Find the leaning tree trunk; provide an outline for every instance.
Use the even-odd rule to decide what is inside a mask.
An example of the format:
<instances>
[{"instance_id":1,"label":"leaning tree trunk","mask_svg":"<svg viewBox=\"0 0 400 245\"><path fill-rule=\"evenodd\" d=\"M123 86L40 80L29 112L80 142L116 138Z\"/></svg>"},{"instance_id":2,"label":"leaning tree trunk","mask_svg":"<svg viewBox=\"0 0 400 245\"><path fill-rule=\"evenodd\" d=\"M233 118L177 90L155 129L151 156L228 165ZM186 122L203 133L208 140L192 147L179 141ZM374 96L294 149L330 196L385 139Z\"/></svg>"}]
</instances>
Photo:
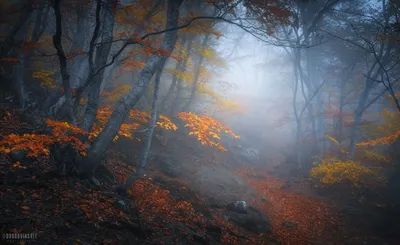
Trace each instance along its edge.
<instances>
[{"instance_id":1,"label":"leaning tree trunk","mask_svg":"<svg viewBox=\"0 0 400 245\"><path fill-rule=\"evenodd\" d=\"M164 38L161 48L167 54L161 56L154 54L149 60L141 71L137 82L126 96L125 96L117 103L116 107L107 124L100 134L95 140L88 151L87 157L82 162L79 167L79 173L82 177L91 178L93 181L93 175L98 166L103 155L108 149L113 140L130 111L139 100L145 91L152 77L159 68L164 66L175 45L177 37L177 27L179 15L179 8L183 1L184 0L172 0L168 2L166 29L171 31L166 32Z\"/></svg>"},{"instance_id":2,"label":"leaning tree trunk","mask_svg":"<svg viewBox=\"0 0 400 245\"><path fill-rule=\"evenodd\" d=\"M129 177L121 186L117 187L118 192L122 194L126 194L128 189L143 173L145 169L150 151L153 135L154 130L157 118L157 110L158 100L159 88L160 78L163 68L162 66L158 72L157 71L156 77L154 91L152 106L151 118L149 124L149 129L146 136L145 145L140 163L136 170L134 174Z\"/></svg>"}]
</instances>

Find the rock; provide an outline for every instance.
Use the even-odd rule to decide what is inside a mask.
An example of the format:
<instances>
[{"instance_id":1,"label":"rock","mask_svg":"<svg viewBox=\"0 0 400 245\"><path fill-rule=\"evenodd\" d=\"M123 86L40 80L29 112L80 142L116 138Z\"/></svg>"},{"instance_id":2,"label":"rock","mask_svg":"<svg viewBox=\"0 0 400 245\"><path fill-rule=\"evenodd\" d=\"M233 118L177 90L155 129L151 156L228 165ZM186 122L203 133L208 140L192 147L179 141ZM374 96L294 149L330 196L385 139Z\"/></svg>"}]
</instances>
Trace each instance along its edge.
<instances>
[{"instance_id":1,"label":"rock","mask_svg":"<svg viewBox=\"0 0 400 245\"><path fill-rule=\"evenodd\" d=\"M10 156L12 159L12 160L16 162L16 161L20 161L20 162L25 160L27 159L26 157L26 153L27 155L26 151L20 150L17 150L10 152Z\"/></svg>"},{"instance_id":2,"label":"rock","mask_svg":"<svg viewBox=\"0 0 400 245\"><path fill-rule=\"evenodd\" d=\"M257 209L253 208L248 208L246 214L243 213L231 212L227 214L228 218L228 222L229 221L235 224L244 229L257 234L261 234L262 233L267 234L272 233L271 226L271 224L269 218L257 211L252 211Z\"/></svg>"},{"instance_id":3,"label":"rock","mask_svg":"<svg viewBox=\"0 0 400 245\"><path fill-rule=\"evenodd\" d=\"M126 207L126 205L124 201L123 200L119 200L118 202L117 200L117 206L124 208Z\"/></svg>"},{"instance_id":4,"label":"rock","mask_svg":"<svg viewBox=\"0 0 400 245\"><path fill-rule=\"evenodd\" d=\"M101 183L94 177L92 177L91 176L90 181L95 187L101 187Z\"/></svg>"},{"instance_id":5,"label":"rock","mask_svg":"<svg viewBox=\"0 0 400 245\"><path fill-rule=\"evenodd\" d=\"M246 202L244 201L235 201L235 202L228 204L226 207L228 210L239 213L247 213L246 208Z\"/></svg>"},{"instance_id":6,"label":"rock","mask_svg":"<svg viewBox=\"0 0 400 245\"><path fill-rule=\"evenodd\" d=\"M128 212L128 206L125 201L121 200L117 200L119 201L116 201L116 207L119 209L123 210L124 212Z\"/></svg>"}]
</instances>

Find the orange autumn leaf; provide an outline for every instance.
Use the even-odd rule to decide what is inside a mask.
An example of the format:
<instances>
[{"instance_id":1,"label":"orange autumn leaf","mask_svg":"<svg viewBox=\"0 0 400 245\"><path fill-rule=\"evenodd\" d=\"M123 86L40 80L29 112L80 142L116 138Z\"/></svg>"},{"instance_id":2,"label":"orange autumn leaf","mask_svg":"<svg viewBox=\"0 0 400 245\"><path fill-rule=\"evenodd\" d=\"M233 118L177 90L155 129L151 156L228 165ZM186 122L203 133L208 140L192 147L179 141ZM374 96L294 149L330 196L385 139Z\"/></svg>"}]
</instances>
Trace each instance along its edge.
<instances>
[{"instance_id":1,"label":"orange autumn leaf","mask_svg":"<svg viewBox=\"0 0 400 245\"><path fill-rule=\"evenodd\" d=\"M197 115L193 113L189 112L181 112L176 115L186 123L185 127L188 127L192 131L188 134L195 136L199 142L203 145L209 145L217 148L222 151L228 151L222 145L219 141L223 132L228 134L232 136L236 139L240 137L234 133L230 128L224 125L220 122L208 116L204 115Z\"/></svg>"},{"instance_id":2,"label":"orange autumn leaf","mask_svg":"<svg viewBox=\"0 0 400 245\"><path fill-rule=\"evenodd\" d=\"M85 155L86 149L86 145L81 142L76 136L80 134L88 134L81 129L74 126L66 122L60 122L47 119L46 123L48 127L52 128L52 131L50 135L44 134L22 134L24 135L11 134L4 137L0 143L0 152L4 152L7 153L18 150L27 151L27 157L37 157L40 155L44 155L48 156L50 153L50 147L56 143L67 144L71 145L74 149L78 150L81 155ZM18 162L12 166L20 168L25 168Z\"/></svg>"}]
</instances>

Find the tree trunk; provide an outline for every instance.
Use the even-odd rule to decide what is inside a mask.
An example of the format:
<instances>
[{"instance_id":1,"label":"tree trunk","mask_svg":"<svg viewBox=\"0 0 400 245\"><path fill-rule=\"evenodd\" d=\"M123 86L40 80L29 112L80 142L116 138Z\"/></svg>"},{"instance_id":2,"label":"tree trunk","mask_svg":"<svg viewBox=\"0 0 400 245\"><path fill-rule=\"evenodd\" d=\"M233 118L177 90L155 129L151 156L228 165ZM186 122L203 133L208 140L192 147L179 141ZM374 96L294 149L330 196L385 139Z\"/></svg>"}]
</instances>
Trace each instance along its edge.
<instances>
[{"instance_id":1,"label":"tree trunk","mask_svg":"<svg viewBox=\"0 0 400 245\"><path fill-rule=\"evenodd\" d=\"M302 150L300 146L301 144L300 140L302 139L301 115L300 117L297 106L297 98L299 83L299 76L297 66L296 64L293 65L295 77L295 84L293 94L293 98L292 102L294 114L295 115L296 127L296 143L295 147L296 147L297 166L300 170L302 167ZM295 55L295 59L300 58Z\"/></svg>"},{"instance_id":2,"label":"tree trunk","mask_svg":"<svg viewBox=\"0 0 400 245\"><path fill-rule=\"evenodd\" d=\"M27 96L25 88L24 77L24 73L25 69L24 68L26 59L26 55L24 54L20 54L19 57L19 62L14 66L15 78L15 90L17 91L20 107L24 110L25 110L27 102Z\"/></svg>"},{"instance_id":3,"label":"tree trunk","mask_svg":"<svg viewBox=\"0 0 400 245\"><path fill-rule=\"evenodd\" d=\"M360 130L360 125L365 107L367 103L369 94L371 87L371 83L368 78L367 80L366 78L366 85L361 95L356 109L354 113L353 126L354 128L352 132L350 140L349 147L350 154L352 158L354 157L355 145L356 142L359 136Z\"/></svg>"},{"instance_id":4,"label":"tree trunk","mask_svg":"<svg viewBox=\"0 0 400 245\"><path fill-rule=\"evenodd\" d=\"M60 68L64 93L65 98L66 102L64 106L69 120L73 124L71 125L76 125L76 119L73 110L73 103L71 93L70 80L70 76L67 70L67 61L65 53L63 49L61 41L62 35L62 18L60 6L60 0L54 0L54 7L56 22L56 32L53 38L53 45L57 51L57 55L59 58Z\"/></svg>"},{"instance_id":5,"label":"tree trunk","mask_svg":"<svg viewBox=\"0 0 400 245\"><path fill-rule=\"evenodd\" d=\"M23 8L19 17L19 20L14 27L10 32L6 38L4 42L1 43L0 48L0 57L6 57L10 55L14 48L21 44L16 40L16 36L20 33L21 29L25 29L23 27L29 24L31 13L33 9L32 6L34 1L30 0L25 2L25 4ZM25 33L25 30L21 31Z\"/></svg>"},{"instance_id":6,"label":"tree trunk","mask_svg":"<svg viewBox=\"0 0 400 245\"><path fill-rule=\"evenodd\" d=\"M103 81L104 69L100 71L94 76L92 76L94 70L100 68L106 64L108 59L109 53L111 49L113 37L114 19L113 10L114 4L114 0L108 0L105 5L102 9L103 23L102 43L96 50L96 57L95 68L90 66L91 71L88 79L92 79L92 83L88 91L88 101L81 125L80 126L84 131L90 132L96 117L99 104L100 92L100 88Z\"/></svg>"},{"instance_id":7,"label":"tree trunk","mask_svg":"<svg viewBox=\"0 0 400 245\"><path fill-rule=\"evenodd\" d=\"M99 165L103 155L108 149L113 140L130 111L142 96L155 72L161 67L163 67L165 63L172 51L175 45L177 37L177 30L175 29L178 23L179 13L179 8L183 1L184 0L172 0L168 2L166 29L171 29L171 31L166 32L164 38L161 48L164 51L166 51L166 55L161 56L154 54L149 60L141 71L137 82L126 96L125 96L117 103L116 107L107 124L98 137L94 141L92 145L88 151L88 155L80 165L79 173L82 177L91 178L93 181L93 174Z\"/></svg>"},{"instance_id":8,"label":"tree trunk","mask_svg":"<svg viewBox=\"0 0 400 245\"><path fill-rule=\"evenodd\" d=\"M185 106L183 108L184 111L189 110L191 105L195 99L197 89L197 85L199 81L199 78L202 64L203 64L204 59L204 55L200 55L198 63L196 67L195 74L193 81L192 87L189 99ZM209 38L211 34L209 33L208 32L205 36L203 42L202 40L201 49L203 50L205 49L208 43Z\"/></svg>"},{"instance_id":9,"label":"tree trunk","mask_svg":"<svg viewBox=\"0 0 400 245\"><path fill-rule=\"evenodd\" d=\"M145 145L140 163L136 170L134 174L129 177L126 182L117 188L117 190L121 193L126 194L128 189L143 173L147 164L148 157L150 152L153 135L154 130L157 118L157 108L158 102L159 86L161 73L164 67L160 67L162 68L157 72L155 82L154 92L152 106L151 118L149 124L149 129L146 136Z\"/></svg>"},{"instance_id":10,"label":"tree trunk","mask_svg":"<svg viewBox=\"0 0 400 245\"><path fill-rule=\"evenodd\" d=\"M177 86L177 80L178 82L177 75L175 74L173 74L172 81L167 93L164 99L164 102L163 111L167 111L171 106L171 100L173 96L174 93L173 93ZM179 71L182 70L183 59L181 59L177 62L175 70Z\"/></svg>"},{"instance_id":11,"label":"tree trunk","mask_svg":"<svg viewBox=\"0 0 400 245\"><path fill-rule=\"evenodd\" d=\"M177 112L180 111L180 107L182 100L183 85L183 81L180 77L178 80L177 78L177 89L176 94L174 98L168 114L169 115L173 117L174 117ZM186 51L188 55L188 57L183 61L182 68L180 71L180 72L184 73L186 72L189 60L190 53L192 48L193 41L193 37L190 37L188 41L187 39L187 44Z\"/></svg>"},{"instance_id":12,"label":"tree trunk","mask_svg":"<svg viewBox=\"0 0 400 245\"><path fill-rule=\"evenodd\" d=\"M197 85L199 81L199 78L202 64L203 64L204 59L204 55L201 55L199 58L198 65L197 63L195 74L193 81L192 87L189 99L188 101L183 108L184 111L190 110L191 104L192 106L193 101L195 101L196 93L197 89ZM201 49L203 50L205 49L208 43L211 33L207 33L205 36L203 42L202 40ZM218 8L215 8L214 12L213 12L212 16L216 16L218 12Z\"/></svg>"},{"instance_id":13,"label":"tree trunk","mask_svg":"<svg viewBox=\"0 0 400 245\"><path fill-rule=\"evenodd\" d=\"M172 103L174 92L177 86L177 82L178 80L176 72L174 75L173 73L171 84L163 100L163 104L162 111L168 114L168 112L167 112L170 107ZM176 64L175 69L177 71L181 71L182 69L183 62L184 60L183 59L179 59ZM184 36L182 39L182 46L185 47L187 42L187 36Z\"/></svg>"}]
</instances>

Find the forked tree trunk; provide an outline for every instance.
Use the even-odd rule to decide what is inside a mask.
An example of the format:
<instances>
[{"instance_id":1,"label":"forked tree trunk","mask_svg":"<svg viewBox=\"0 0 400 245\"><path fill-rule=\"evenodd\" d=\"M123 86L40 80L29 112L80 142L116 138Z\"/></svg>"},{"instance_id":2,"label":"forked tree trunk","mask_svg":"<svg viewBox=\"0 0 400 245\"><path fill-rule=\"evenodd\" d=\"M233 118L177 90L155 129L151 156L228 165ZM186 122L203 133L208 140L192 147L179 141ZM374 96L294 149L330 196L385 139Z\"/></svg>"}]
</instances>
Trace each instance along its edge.
<instances>
[{"instance_id":1,"label":"forked tree trunk","mask_svg":"<svg viewBox=\"0 0 400 245\"><path fill-rule=\"evenodd\" d=\"M93 72L106 64L108 59L109 53L111 49L113 37L114 17L113 11L114 1L116 0L108 0L105 5L102 9L103 24L102 40L102 44L97 48L96 52L96 56L95 67L90 67L91 71L88 79L92 79L92 84L88 90L88 101L81 125L79 126L84 130L90 132L91 129L95 120L99 104L100 90L101 85L105 69L100 70L96 75L92 76Z\"/></svg>"},{"instance_id":2,"label":"forked tree trunk","mask_svg":"<svg viewBox=\"0 0 400 245\"><path fill-rule=\"evenodd\" d=\"M88 151L88 155L79 166L79 174L83 177L89 178L93 180L93 174L99 165L103 155L108 149L113 140L130 111L139 100L147 88L150 81L153 76L165 63L172 51L175 45L177 37L177 27L179 15L179 8L183 1L184 0L172 0L168 2L166 28L171 31L165 33L164 39L161 48L167 55L160 56L155 54L149 59L145 66L141 71L137 82L126 96L125 96L117 103L116 107L107 124L103 130L93 143Z\"/></svg>"},{"instance_id":3,"label":"forked tree trunk","mask_svg":"<svg viewBox=\"0 0 400 245\"><path fill-rule=\"evenodd\" d=\"M59 58L60 68L64 93L65 98L66 102L64 106L69 120L73 124L71 125L76 125L76 120L75 116L73 112L73 105L71 92L70 81L70 76L67 70L67 59L61 42L62 34L62 16L60 6L60 0L54 0L54 8L56 23L56 31L53 37L53 45L57 51L57 55Z\"/></svg>"}]
</instances>

